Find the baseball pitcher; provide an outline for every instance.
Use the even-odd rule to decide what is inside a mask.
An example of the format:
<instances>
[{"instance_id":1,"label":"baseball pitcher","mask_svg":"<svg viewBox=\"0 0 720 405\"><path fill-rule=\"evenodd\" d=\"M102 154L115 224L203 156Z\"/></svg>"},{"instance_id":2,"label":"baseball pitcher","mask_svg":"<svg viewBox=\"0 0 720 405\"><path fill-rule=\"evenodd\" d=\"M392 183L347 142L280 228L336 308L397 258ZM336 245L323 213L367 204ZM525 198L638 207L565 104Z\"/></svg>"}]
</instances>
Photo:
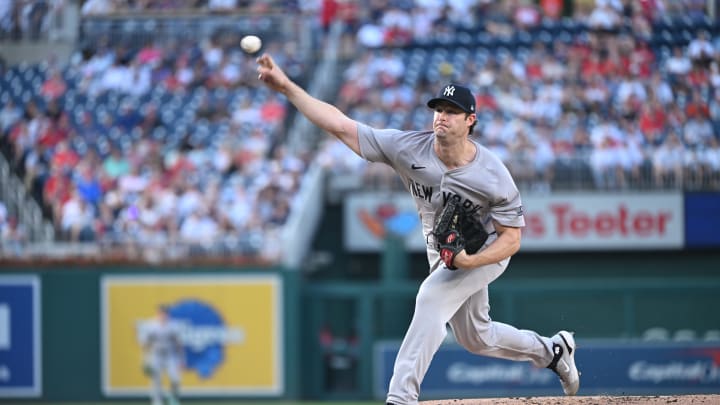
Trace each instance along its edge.
<instances>
[{"instance_id":1,"label":"baseball pitcher","mask_svg":"<svg viewBox=\"0 0 720 405\"><path fill-rule=\"evenodd\" d=\"M563 330L550 338L492 320L489 314L488 286L507 269L511 256L519 250L524 219L521 198L513 179L501 160L469 137L476 125L475 98L468 88L452 83L442 87L437 95L426 103L433 113L431 131L405 131L373 128L353 120L335 107L311 96L286 76L269 55L265 54L257 59L259 79L271 89L284 94L293 105L314 124L333 135L366 160L385 163L393 168L401 178L415 201L426 239L430 271L417 293L414 315L397 355L387 397L387 404L402 405L417 404L422 381L433 357L443 341L448 323L459 344L474 354L520 361L528 361L538 367L547 367L556 372L566 395L575 395L579 388L579 375L574 359L576 347L572 334Z\"/></svg>"}]
</instances>

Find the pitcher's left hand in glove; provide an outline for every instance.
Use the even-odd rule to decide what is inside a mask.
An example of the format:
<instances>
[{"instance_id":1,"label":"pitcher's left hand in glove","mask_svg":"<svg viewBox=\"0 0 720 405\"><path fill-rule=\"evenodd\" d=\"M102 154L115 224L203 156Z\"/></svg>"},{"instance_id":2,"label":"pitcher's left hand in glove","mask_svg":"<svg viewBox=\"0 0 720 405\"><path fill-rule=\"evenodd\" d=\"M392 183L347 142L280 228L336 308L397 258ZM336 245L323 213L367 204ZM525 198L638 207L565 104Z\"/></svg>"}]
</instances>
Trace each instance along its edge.
<instances>
[{"instance_id":1,"label":"pitcher's left hand in glove","mask_svg":"<svg viewBox=\"0 0 720 405\"><path fill-rule=\"evenodd\" d=\"M479 250L488 238L488 234L485 230L483 225L479 222L469 213L464 210L460 202L456 199L451 198L441 212L437 219L432 233L435 239L436 247L443 261L450 270L455 270L458 268L453 265L454 258L464 249L468 254L473 254Z\"/></svg>"}]
</instances>

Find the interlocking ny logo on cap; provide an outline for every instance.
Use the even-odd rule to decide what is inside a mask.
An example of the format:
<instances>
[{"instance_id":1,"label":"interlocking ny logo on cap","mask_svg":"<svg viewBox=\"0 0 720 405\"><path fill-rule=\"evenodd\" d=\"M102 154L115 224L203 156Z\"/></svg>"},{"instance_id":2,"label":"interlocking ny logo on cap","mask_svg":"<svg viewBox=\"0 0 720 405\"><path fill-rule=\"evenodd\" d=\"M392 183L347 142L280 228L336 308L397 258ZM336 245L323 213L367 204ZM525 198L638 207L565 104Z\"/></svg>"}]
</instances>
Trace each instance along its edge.
<instances>
[{"instance_id":1,"label":"interlocking ny logo on cap","mask_svg":"<svg viewBox=\"0 0 720 405\"><path fill-rule=\"evenodd\" d=\"M443 86L437 97L430 99L427 104L428 107L435 109L437 104L441 102L447 102L461 109L467 113L475 113L475 100L470 90L463 86L450 83Z\"/></svg>"}]
</instances>

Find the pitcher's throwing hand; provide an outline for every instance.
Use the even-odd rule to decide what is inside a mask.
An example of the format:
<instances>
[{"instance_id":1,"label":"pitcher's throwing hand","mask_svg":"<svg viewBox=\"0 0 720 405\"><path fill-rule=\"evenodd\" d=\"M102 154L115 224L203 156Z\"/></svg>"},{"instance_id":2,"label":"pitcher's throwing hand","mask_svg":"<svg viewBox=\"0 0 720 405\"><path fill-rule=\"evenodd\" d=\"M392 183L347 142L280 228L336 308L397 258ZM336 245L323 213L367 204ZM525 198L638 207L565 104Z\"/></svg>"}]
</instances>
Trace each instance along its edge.
<instances>
[{"instance_id":1,"label":"pitcher's throwing hand","mask_svg":"<svg viewBox=\"0 0 720 405\"><path fill-rule=\"evenodd\" d=\"M270 88L275 91L282 93L286 93L289 80L285 73L277 66L271 56L267 54L263 54L256 60L258 64L257 70L258 74L258 79L262 81Z\"/></svg>"}]
</instances>

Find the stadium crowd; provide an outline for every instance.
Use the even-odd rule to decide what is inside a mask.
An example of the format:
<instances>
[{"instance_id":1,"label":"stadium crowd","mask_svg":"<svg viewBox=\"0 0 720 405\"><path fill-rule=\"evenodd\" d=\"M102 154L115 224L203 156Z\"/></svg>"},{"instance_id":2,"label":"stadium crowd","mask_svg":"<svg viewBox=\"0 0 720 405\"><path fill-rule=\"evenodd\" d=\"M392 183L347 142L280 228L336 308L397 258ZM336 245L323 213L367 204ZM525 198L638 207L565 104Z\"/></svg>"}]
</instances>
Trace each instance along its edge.
<instances>
[{"instance_id":1,"label":"stadium crowd","mask_svg":"<svg viewBox=\"0 0 720 405\"><path fill-rule=\"evenodd\" d=\"M196 13L216 14L227 13L241 13L260 14L278 10L284 11L298 10L298 1L270 0L259 1L255 0L0 0L0 41L5 39L15 41L26 40L35 41L46 38L55 39L61 26L65 23L65 9L72 3L78 3L80 15L84 17L103 16L110 16L122 14L163 13L191 14Z\"/></svg>"},{"instance_id":2,"label":"stadium crowd","mask_svg":"<svg viewBox=\"0 0 720 405\"><path fill-rule=\"evenodd\" d=\"M661 188L720 189L720 88L719 55L712 35L718 24L705 13L705 2L618 1L600 0L593 2L576 2L572 19L560 18L556 9L527 2L449 2L446 8L434 7L442 2L417 2L417 8L392 7L359 24L356 39L360 50L344 72L344 82L339 91L339 105L354 117L378 127L409 129L429 128L430 122L422 100L430 99L439 83L456 81L467 84L476 92L479 120L475 134L481 142L501 156L522 188L543 191L572 188L593 189ZM345 166L349 174L364 170L369 181L388 187L400 186L390 171L380 165L367 165L329 139L322 159L329 167ZM484 47L473 44L489 32L492 38Z\"/></svg>"},{"instance_id":3,"label":"stadium crowd","mask_svg":"<svg viewBox=\"0 0 720 405\"><path fill-rule=\"evenodd\" d=\"M3 76L2 106L0 113L3 153L53 221L61 241L93 241L123 249L125 254L149 256L149 260L183 257L187 254L276 258L277 251L263 250L263 238L272 236L284 224L308 162L307 157L289 154L280 141L285 132L286 104L254 82L254 59L239 50L236 32L226 30L196 42L130 44L103 39L81 50L67 66L49 62L40 66L23 65L11 67ZM286 46L270 42L264 46L299 76L303 73L304 62Z\"/></svg>"},{"instance_id":4,"label":"stadium crowd","mask_svg":"<svg viewBox=\"0 0 720 405\"><path fill-rule=\"evenodd\" d=\"M697 0L665 1L575 0L572 18L562 17L563 1L509 1L375 0L362 3L342 1L303 2L303 13L315 12L320 33L336 20L343 21L346 64L336 103L352 116L375 126L420 129L431 126L425 102L442 82L461 80L476 91L480 124L473 135L503 158L522 188L544 191L574 187L588 189L663 188L720 189L720 90L719 55L712 34L717 26ZM191 254L242 255L277 258L278 251L262 251L265 238L277 237L291 210L306 168L315 157L334 172L363 173L367 180L381 187L398 187L397 179L380 165L369 165L328 139L317 156L290 154L281 143L287 126L288 103L271 95L254 80L254 60L238 50L238 32L223 32L203 39L128 43L99 38L81 49L67 65L51 60L40 66L21 65L8 68L1 77L0 114L1 146L9 161L55 225L59 238L70 241L93 241L124 248L126 254L163 259ZM308 64L287 44L272 41L264 46L300 82ZM125 5L200 4L195 2L124 2L93 0L84 3ZM297 10L296 2L245 2L257 5L275 3ZM691 22L683 29L662 24L681 20ZM13 219L3 214L3 236ZM22 232L16 232L13 240L22 241Z\"/></svg>"}]
</instances>

